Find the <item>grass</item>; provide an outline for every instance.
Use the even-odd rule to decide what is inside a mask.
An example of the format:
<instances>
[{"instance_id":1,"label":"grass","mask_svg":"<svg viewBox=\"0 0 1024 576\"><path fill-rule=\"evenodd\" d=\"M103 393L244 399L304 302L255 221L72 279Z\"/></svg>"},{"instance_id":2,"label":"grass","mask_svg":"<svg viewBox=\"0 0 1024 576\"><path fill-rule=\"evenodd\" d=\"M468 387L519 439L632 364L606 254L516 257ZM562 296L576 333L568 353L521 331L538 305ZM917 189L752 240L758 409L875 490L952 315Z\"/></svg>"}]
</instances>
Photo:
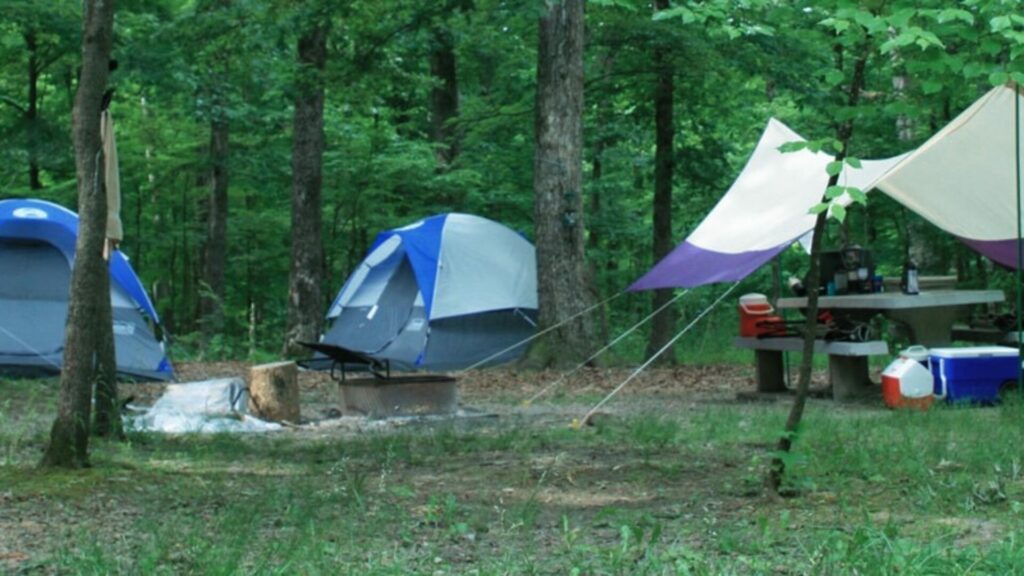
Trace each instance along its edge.
<instances>
[{"instance_id":1,"label":"grass","mask_svg":"<svg viewBox=\"0 0 1024 576\"><path fill-rule=\"evenodd\" d=\"M55 382L0 382L0 568L30 573L105 574L745 574L757 573L992 574L1024 573L1024 404L1014 401L996 408L939 407L926 413L906 413L820 402L812 404L791 463L792 498L774 498L762 491L763 472L789 406L692 401L684 397L658 397L657 409L625 410L581 431L516 417L513 405L505 417L486 421L412 426L386 432L355 434L284 433L262 436L166 437L134 433L125 444L97 442L93 449L94 468L79 472L40 472L35 467L54 408Z\"/></svg>"}]
</instances>

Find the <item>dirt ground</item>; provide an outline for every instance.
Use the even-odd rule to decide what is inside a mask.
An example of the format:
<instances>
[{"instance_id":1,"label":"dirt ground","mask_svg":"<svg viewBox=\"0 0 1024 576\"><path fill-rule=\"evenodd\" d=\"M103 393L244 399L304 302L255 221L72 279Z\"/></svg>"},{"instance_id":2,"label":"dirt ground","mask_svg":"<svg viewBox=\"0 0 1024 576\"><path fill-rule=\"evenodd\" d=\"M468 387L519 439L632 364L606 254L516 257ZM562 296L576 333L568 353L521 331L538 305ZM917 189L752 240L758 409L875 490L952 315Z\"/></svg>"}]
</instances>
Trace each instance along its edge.
<instances>
[{"instance_id":1,"label":"dirt ground","mask_svg":"<svg viewBox=\"0 0 1024 576\"><path fill-rule=\"evenodd\" d=\"M560 417L580 418L633 374L634 368L584 368L566 378L563 370L519 370L505 367L448 374L456 378L459 407L465 412L525 417L544 426L551 424L542 416ZM601 407L600 414L632 414L675 407L692 407L699 404L788 401L789 395L757 395L753 365L689 365L668 368L650 368L638 374ZM339 384L326 372L299 370L303 423L314 426L338 417L343 411ZM185 382L230 377L247 377L249 364L238 362L187 363L176 366L178 381ZM164 389L163 383L125 386L141 405L151 404ZM812 396L827 396L827 374L817 370L812 377ZM790 378L796 379L795 368Z\"/></svg>"},{"instance_id":2,"label":"dirt ground","mask_svg":"<svg viewBox=\"0 0 1024 576\"><path fill-rule=\"evenodd\" d=\"M722 478L738 476L735 458L723 457L720 463L712 457L673 481L671 489L638 491L635 478L676 472L654 468L627 445L596 455L590 447L551 450L539 449L529 454L491 452L485 462L470 454L453 458L451 471L410 467L390 472L420 495L443 494L452 489L456 475L465 484L468 469L479 475L473 493L459 494L460 501L522 506L534 501L543 505L548 545L556 546L558 517L564 510L596 510L610 506L655 510L669 520L682 522L695 514L744 516L765 503L744 493L718 494ZM552 387L565 374L561 371L480 370L458 375L459 414L438 421L461 421L465 427L492 431L524 426L548 429L569 427L631 375L632 369L585 369ZM715 404L749 404L753 402L787 402L788 396L760 397L754 393L753 367L713 365L650 369L638 375L597 413L599 418L698 411ZM98 490L110 494L109 500L95 497L85 504L69 506L41 495L6 504L21 511L5 521L0 513L0 531L10 540L0 544L0 568L24 567L54 547L39 538L56 526L95 526L97 530L109 530L116 541L119 529L140 514L114 502L116 485ZM312 439L354 436L365 430L424 425L423 419L372 420L343 414L337 383L325 372L299 371L303 422L285 433ZM250 366L242 362L178 364L178 381L187 382L226 377L245 377ZM137 405L146 406L158 399L166 384L124 384L120 391ZM480 550L461 541L449 551L452 556L481 554ZM428 498L413 514L432 515ZM814 388L824 387L825 374L815 373ZM61 506L49 514L36 514L39 506ZM0 489L0 510L12 495ZM612 527L607 536L612 543L620 534ZM525 402L544 389L548 391L526 406ZM699 502L698 513L682 502ZM749 446L743 450L760 451L764 446Z\"/></svg>"}]
</instances>

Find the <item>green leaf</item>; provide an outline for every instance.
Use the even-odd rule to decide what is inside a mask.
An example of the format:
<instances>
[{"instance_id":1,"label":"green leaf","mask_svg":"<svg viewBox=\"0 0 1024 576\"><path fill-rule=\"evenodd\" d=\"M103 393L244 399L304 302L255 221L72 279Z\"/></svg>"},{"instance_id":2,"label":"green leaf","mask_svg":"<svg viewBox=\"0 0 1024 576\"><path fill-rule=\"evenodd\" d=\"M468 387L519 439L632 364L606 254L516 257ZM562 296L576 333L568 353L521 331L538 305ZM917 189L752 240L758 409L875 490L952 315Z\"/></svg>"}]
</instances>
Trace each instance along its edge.
<instances>
[{"instance_id":1,"label":"green leaf","mask_svg":"<svg viewBox=\"0 0 1024 576\"><path fill-rule=\"evenodd\" d=\"M926 95L931 95L940 92L944 84L938 80L930 79L922 82L921 85L922 92Z\"/></svg>"},{"instance_id":2,"label":"green leaf","mask_svg":"<svg viewBox=\"0 0 1024 576\"><path fill-rule=\"evenodd\" d=\"M862 205L867 205L867 194L863 191L858 188L854 187L847 187L846 191L849 196L853 201Z\"/></svg>"},{"instance_id":3,"label":"green leaf","mask_svg":"<svg viewBox=\"0 0 1024 576\"><path fill-rule=\"evenodd\" d=\"M1005 84L1009 80L1010 76L1007 72L1003 71L999 71L989 74L989 80L990 84L994 86L1000 86Z\"/></svg>"},{"instance_id":4,"label":"green leaf","mask_svg":"<svg viewBox=\"0 0 1024 576\"><path fill-rule=\"evenodd\" d=\"M853 168L858 169L862 169L862 163L858 158L854 157L848 157L844 159L845 163Z\"/></svg>"},{"instance_id":5,"label":"green leaf","mask_svg":"<svg viewBox=\"0 0 1024 576\"><path fill-rule=\"evenodd\" d=\"M829 208L829 203L820 203L811 207L808 212L815 215L819 214L825 211Z\"/></svg>"},{"instance_id":6,"label":"green leaf","mask_svg":"<svg viewBox=\"0 0 1024 576\"><path fill-rule=\"evenodd\" d=\"M915 42L916 38L913 34L907 33L902 33L883 43L880 48L881 54L886 54L896 49L908 46Z\"/></svg>"},{"instance_id":7,"label":"green leaf","mask_svg":"<svg viewBox=\"0 0 1024 576\"><path fill-rule=\"evenodd\" d=\"M859 25L868 30L874 30L878 28L880 22L878 17L866 10L858 10L852 14L854 19Z\"/></svg>"},{"instance_id":8,"label":"green leaf","mask_svg":"<svg viewBox=\"0 0 1024 576\"><path fill-rule=\"evenodd\" d=\"M825 197L830 200L837 198L846 192L846 187L837 185L827 187L825 194Z\"/></svg>"},{"instance_id":9,"label":"green leaf","mask_svg":"<svg viewBox=\"0 0 1024 576\"><path fill-rule=\"evenodd\" d=\"M833 204L831 208L831 215L837 220L841 223L845 220L846 214L846 208L839 204Z\"/></svg>"},{"instance_id":10,"label":"green leaf","mask_svg":"<svg viewBox=\"0 0 1024 576\"><path fill-rule=\"evenodd\" d=\"M999 32L1005 29L1012 27L1012 22L1009 16L1004 15L992 18L989 23L990 27L993 32Z\"/></svg>"},{"instance_id":11,"label":"green leaf","mask_svg":"<svg viewBox=\"0 0 1024 576\"><path fill-rule=\"evenodd\" d=\"M841 84L845 78L844 74L840 71L832 69L825 73L825 81L827 85L832 86L837 86Z\"/></svg>"},{"instance_id":12,"label":"green leaf","mask_svg":"<svg viewBox=\"0 0 1024 576\"><path fill-rule=\"evenodd\" d=\"M945 46L940 39L933 33L929 31L920 31L918 34L918 38L915 43L923 50L933 46L941 48Z\"/></svg>"},{"instance_id":13,"label":"green leaf","mask_svg":"<svg viewBox=\"0 0 1024 576\"><path fill-rule=\"evenodd\" d=\"M943 23L958 20L962 21L969 25L974 25L974 16L968 11L960 9L951 9L942 10L938 15L937 20L939 23Z\"/></svg>"},{"instance_id":14,"label":"green leaf","mask_svg":"<svg viewBox=\"0 0 1024 576\"><path fill-rule=\"evenodd\" d=\"M963 75L966 80L974 79L982 75L985 70L985 66L978 62L968 62L963 69Z\"/></svg>"},{"instance_id":15,"label":"green leaf","mask_svg":"<svg viewBox=\"0 0 1024 576\"><path fill-rule=\"evenodd\" d=\"M843 165L843 161L831 161L826 167L826 171L829 176L836 176L842 171Z\"/></svg>"},{"instance_id":16,"label":"green leaf","mask_svg":"<svg viewBox=\"0 0 1024 576\"><path fill-rule=\"evenodd\" d=\"M809 145L807 141L794 141L792 142L788 142L781 145L777 148L781 153L787 153L794 152L802 150L807 149Z\"/></svg>"},{"instance_id":17,"label":"green leaf","mask_svg":"<svg viewBox=\"0 0 1024 576\"><path fill-rule=\"evenodd\" d=\"M832 30L838 34L841 34L850 28L850 21L844 19L830 18L821 21L821 25L832 28Z\"/></svg>"},{"instance_id":18,"label":"green leaf","mask_svg":"<svg viewBox=\"0 0 1024 576\"><path fill-rule=\"evenodd\" d=\"M688 24L697 20L697 17L693 10L686 6L678 6L666 10L662 10L655 13L652 18L655 21L660 21L677 18L681 18L684 24Z\"/></svg>"},{"instance_id":19,"label":"green leaf","mask_svg":"<svg viewBox=\"0 0 1024 576\"><path fill-rule=\"evenodd\" d=\"M913 9L905 9L901 10L898 10L888 17L888 24L896 29L900 29L908 26L911 20L917 15L917 11Z\"/></svg>"},{"instance_id":20,"label":"green leaf","mask_svg":"<svg viewBox=\"0 0 1024 576\"><path fill-rule=\"evenodd\" d=\"M636 12L638 9L635 3L629 0L588 0L589 3L600 6L611 7L616 7L623 8L631 12Z\"/></svg>"}]
</instances>

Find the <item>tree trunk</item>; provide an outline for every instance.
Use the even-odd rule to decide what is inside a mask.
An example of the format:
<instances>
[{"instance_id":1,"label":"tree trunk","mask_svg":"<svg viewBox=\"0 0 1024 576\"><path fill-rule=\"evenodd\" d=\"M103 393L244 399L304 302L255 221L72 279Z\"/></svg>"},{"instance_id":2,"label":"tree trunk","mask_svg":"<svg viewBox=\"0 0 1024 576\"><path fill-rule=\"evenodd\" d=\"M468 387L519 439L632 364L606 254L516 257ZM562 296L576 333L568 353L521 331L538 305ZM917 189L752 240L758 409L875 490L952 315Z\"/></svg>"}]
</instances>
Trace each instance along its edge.
<instances>
[{"instance_id":1,"label":"tree trunk","mask_svg":"<svg viewBox=\"0 0 1024 576\"><path fill-rule=\"evenodd\" d=\"M40 190L44 187L41 182L38 158L39 143L40 139L38 121L38 82L41 68L39 63L37 38L34 31L30 31L25 34L24 38L29 55L28 64L28 105L25 111L25 116L28 132L27 150L29 166L29 186L31 190Z\"/></svg>"},{"instance_id":2,"label":"tree trunk","mask_svg":"<svg viewBox=\"0 0 1024 576\"><path fill-rule=\"evenodd\" d=\"M110 279L109 271L98 279L101 285L96 295L98 315L97 326L102 327L95 333L96 345L96 369L94 398L95 412L93 431L97 436L106 437L123 438L123 433L118 396L116 362L116 352L113 331L113 322L110 292Z\"/></svg>"},{"instance_id":3,"label":"tree trunk","mask_svg":"<svg viewBox=\"0 0 1024 576\"><path fill-rule=\"evenodd\" d=\"M541 329L556 325L588 307L590 291L586 287L587 279L584 250L584 214L581 190L582 148L584 0L546 0L539 23L539 35L535 116L535 151L534 166L535 222ZM543 364L551 365L557 362L572 362L586 357L594 339L593 319L585 314L557 329L556 344L530 353Z\"/></svg>"},{"instance_id":4,"label":"tree trunk","mask_svg":"<svg viewBox=\"0 0 1024 576\"><path fill-rule=\"evenodd\" d=\"M805 311L804 340L796 395L785 425L784 432L778 442L776 454L770 463L768 475L768 486L775 494L779 493L786 471L786 461L783 455L791 451L806 404L809 388L816 333L818 306L818 291L812 287L818 286L820 275L820 265L818 255L820 251L821 240L827 219L827 212L822 212L816 218L813 233L809 269L807 277L808 295L808 305ZM829 178L829 186L835 185L838 175Z\"/></svg>"},{"instance_id":5,"label":"tree trunk","mask_svg":"<svg viewBox=\"0 0 1024 576\"><path fill-rule=\"evenodd\" d=\"M322 219L321 193L322 185L322 160L325 144L323 121L324 97L323 71L326 63L327 24L319 23L314 25L299 39L298 52L299 73L295 103L292 166L293 171L291 264L289 280L288 321L284 351L286 355L299 356L308 353L298 342L313 342L318 341L323 304L321 292L323 273Z\"/></svg>"},{"instance_id":6,"label":"tree trunk","mask_svg":"<svg viewBox=\"0 0 1024 576\"><path fill-rule=\"evenodd\" d=\"M221 114L215 116L211 122L211 136L210 151L212 168L211 172L207 216L207 231L204 249L203 270L203 281L205 285L200 300L200 311L202 331L206 342L223 330L224 321L223 302L225 294L225 272L227 257L227 229L229 170L229 123L226 115Z\"/></svg>"},{"instance_id":7,"label":"tree trunk","mask_svg":"<svg viewBox=\"0 0 1024 576\"><path fill-rule=\"evenodd\" d=\"M665 257L673 249L672 226L672 190L674 166L673 156L674 130L673 108L674 90L672 59L668 49L659 43L654 49L654 64L657 76L654 98L656 142L653 214L653 255L655 263ZM676 311L670 306L658 313L652 320L646 355L650 357L670 342L675 333ZM668 303L673 297L673 289L660 289L654 291L652 298L652 309L656 309ZM674 349L670 348L658 358L661 364L675 363ZM655 0L655 12L668 8L668 0Z\"/></svg>"},{"instance_id":8,"label":"tree trunk","mask_svg":"<svg viewBox=\"0 0 1024 576\"><path fill-rule=\"evenodd\" d=\"M812 241L807 286L808 291L806 315L803 338L803 348L796 395L785 425L784 432L778 442L776 453L769 466L767 482L770 489L775 493L779 493L785 475L786 465L786 456L791 451L804 411L810 383L816 336L820 272L819 253L828 213L824 210L816 217ZM847 109L856 108L865 80L865 71L870 47L866 43L862 53L855 63L847 100ZM853 119L841 122L836 129L836 139L842 146L835 158L837 162L845 159L854 128ZM827 188L837 184L839 177L839 173L829 177ZM827 201L823 190L822 202Z\"/></svg>"},{"instance_id":9,"label":"tree trunk","mask_svg":"<svg viewBox=\"0 0 1024 576\"><path fill-rule=\"evenodd\" d=\"M459 116L459 98L457 78L457 61L451 32L447 29L439 28L434 30L433 39L434 43L430 56L430 68L434 83L430 93L431 111L430 117L432 137L439 170L446 170L454 163L460 151L459 140L454 120Z\"/></svg>"},{"instance_id":10,"label":"tree trunk","mask_svg":"<svg viewBox=\"0 0 1024 576\"><path fill-rule=\"evenodd\" d=\"M72 273L57 416L51 430L50 440L40 465L47 466L77 468L87 466L92 383L95 376L97 347L94 333L100 321L99 298L108 270L102 256L106 224L106 199L99 179L100 129L100 110L109 72L108 63L111 51L113 31L114 0L85 0L81 76L76 96L73 117L73 131L79 204L79 226L74 267Z\"/></svg>"}]
</instances>

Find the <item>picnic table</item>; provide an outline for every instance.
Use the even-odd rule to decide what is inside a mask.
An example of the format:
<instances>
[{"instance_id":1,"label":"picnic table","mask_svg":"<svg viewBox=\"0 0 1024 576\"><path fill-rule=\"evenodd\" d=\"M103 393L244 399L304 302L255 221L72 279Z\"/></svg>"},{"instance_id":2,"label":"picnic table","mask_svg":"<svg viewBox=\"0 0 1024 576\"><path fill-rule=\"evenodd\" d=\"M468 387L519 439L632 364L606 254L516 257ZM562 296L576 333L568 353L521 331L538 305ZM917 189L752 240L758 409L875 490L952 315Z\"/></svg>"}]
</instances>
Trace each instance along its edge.
<instances>
[{"instance_id":1,"label":"picnic table","mask_svg":"<svg viewBox=\"0 0 1024 576\"><path fill-rule=\"evenodd\" d=\"M954 322L969 314L970 309L973 305L1003 302L1006 298L1001 290L934 290L912 295L893 292L831 296L820 296L818 300L819 311L830 310L835 317L865 322L878 315L882 315L898 323L906 332L911 342L931 347L951 343ZM840 401L857 398L871 392L872 381L869 376L868 356L890 353L884 341L856 342L828 342L820 340L815 343L815 352L828 354L830 378L834 399ZM798 337L782 338L736 338L737 347L755 350L758 390L763 393L785 390L782 357L782 352L803 350L803 340ZM776 304L777 309L806 309L807 297L781 298Z\"/></svg>"},{"instance_id":2,"label":"picnic table","mask_svg":"<svg viewBox=\"0 0 1024 576\"><path fill-rule=\"evenodd\" d=\"M954 323L968 315L972 306L980 304L998 303L1006 300L1002 290L934 290L912 295L891 292L829 296L820 296L818 300L819 310L829 310L836 316L845 316L853 320L866 321L880 314L902 325L906 330L911 343L930 347L948 344L952 341L952 331ZM776 305L778 309L803 309L807 307L807 297L781 298Z\"/></svg>"}]
</instances>

